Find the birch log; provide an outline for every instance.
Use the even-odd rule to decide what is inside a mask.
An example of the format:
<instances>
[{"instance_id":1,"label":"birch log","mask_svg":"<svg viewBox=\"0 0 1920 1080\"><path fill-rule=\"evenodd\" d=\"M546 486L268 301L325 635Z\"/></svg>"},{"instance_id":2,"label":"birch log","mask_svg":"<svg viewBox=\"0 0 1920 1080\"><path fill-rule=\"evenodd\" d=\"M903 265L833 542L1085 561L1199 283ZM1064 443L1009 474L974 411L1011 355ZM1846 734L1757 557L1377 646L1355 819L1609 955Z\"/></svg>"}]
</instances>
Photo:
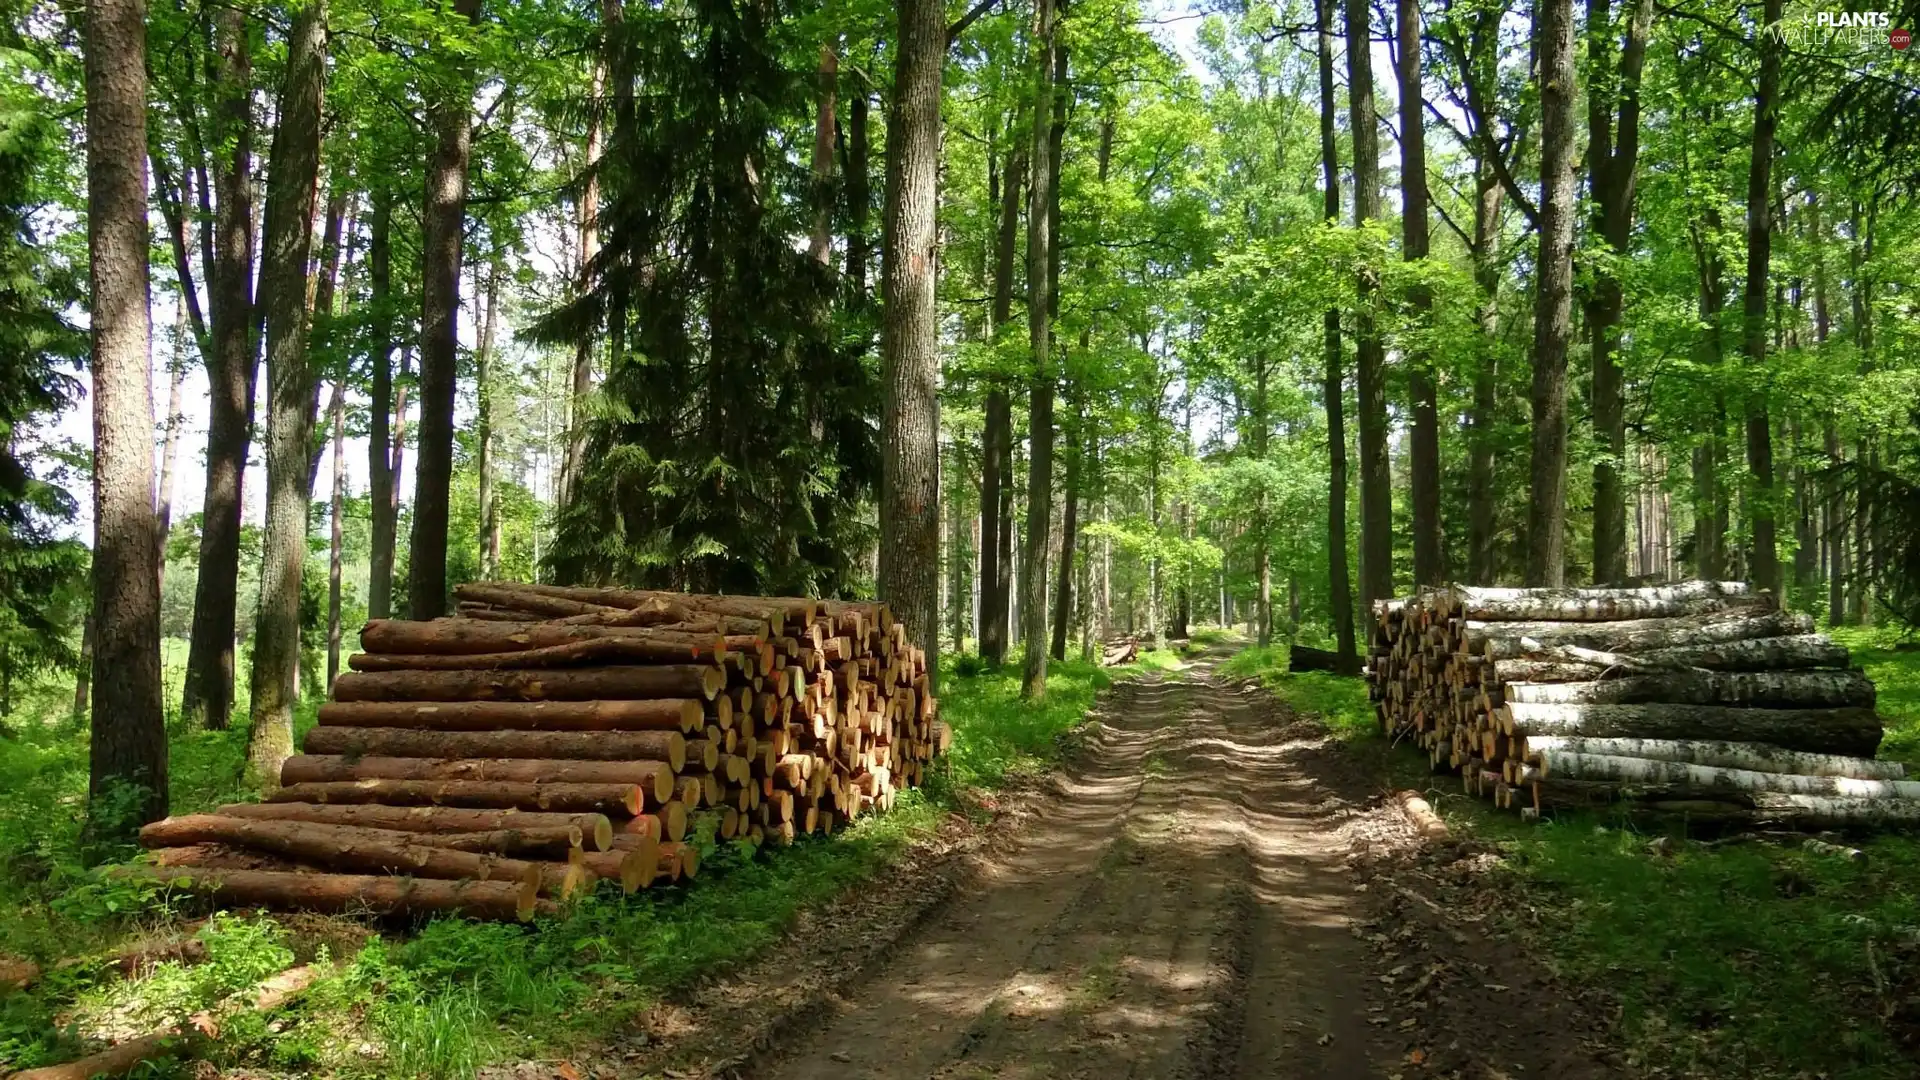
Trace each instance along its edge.
<instances>
[{"instance_id":1,"label":"birch log","mask_svg":"<svg viewBox=\"0 0 1920 1080\"><path fill-rule=\"evenodd\" d=\"M1677 671L1638 674L1601 681L1546 683L1510 682L1502 687L1505 701L1544 704L1609 704L1658 703L1790 708L1872 707L1875 699L1874 685L1857 671L1738 672L1694 673Z\"/></svg>"},{"instance_id":2,"label":"birch log","mask_svg":"<svg viewBox=\"0 0 1920 1080\"><path fill-rule=\"evenodd\" d=\"M1520 778L1524 783L1550 778L1614 782L1626 785L1651 785L1661 787L1842 797L1864 799L1920 799L1920 781L1860 779L1850 777L1789 774L1717 767L1672 761L1553 751L1541 754L1540 765L1523 767Z\"/></svg>"},{"instance_id":3,"label":"birch log","mask_svg":"<svg viewBox=\"0 0 1920 1080\"><path fill-rule=\"evenodd\" d=\"M1891 780L1906 780L1906 768L1902 763L1847 756L1789 751L1762 743L1702 740L1584 737L1528 737L1523 746L1529 760L1544 754L1586 754L1638 758L1765 772Z\"/></svg>"},{"instance_id":4,"label":"birch log","mask_svg":"<svg viewBox=\"0 0 1920 1080\"><path fill-rule=\"evenodd\" d=\"M1731 741L1771 743L1786 749L1864 757L1872 757L1883 735L1880 721L1871 708L1810 709L1747 709L1730 707L1653 704L1629 705L1577 705L1508 703L1494 711L1505 734L1528 737L1565 735L1616 736L1677 739L1723 739Z\"/></svg>"}]
</instances>

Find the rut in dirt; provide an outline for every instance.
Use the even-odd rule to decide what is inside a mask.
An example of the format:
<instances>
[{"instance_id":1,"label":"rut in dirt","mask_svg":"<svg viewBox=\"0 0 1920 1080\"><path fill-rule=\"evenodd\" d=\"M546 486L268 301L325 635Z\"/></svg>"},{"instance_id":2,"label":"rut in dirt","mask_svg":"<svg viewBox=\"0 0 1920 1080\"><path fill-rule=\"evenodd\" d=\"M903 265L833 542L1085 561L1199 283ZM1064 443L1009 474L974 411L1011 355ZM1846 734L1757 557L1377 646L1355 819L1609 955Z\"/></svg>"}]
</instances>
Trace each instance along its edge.
<instances>
[{"instance_id":1,"label":"rut in dirt","mask_svg":"<svg viewBox=\"0 0 1920 1080\"><path fill-rule=\"evenodd\" d=\"M1011 847L991 857L974 882L901 942L895 954L809 1035L765 1060L755 1075L782 1080L860 1080L866 1078L1367 1077L1400 1052L1368 1024L1369 958L1354 932L1355 884L1342 865L1349 848L1342 827L1357 814L1365 792L1333 789L1324 777L1324 731L1281 714L1267 695L1215 682L1204 662L1178 675L1121 683L1102 702L1085 748Z\"/></svg>"}]
</instances>

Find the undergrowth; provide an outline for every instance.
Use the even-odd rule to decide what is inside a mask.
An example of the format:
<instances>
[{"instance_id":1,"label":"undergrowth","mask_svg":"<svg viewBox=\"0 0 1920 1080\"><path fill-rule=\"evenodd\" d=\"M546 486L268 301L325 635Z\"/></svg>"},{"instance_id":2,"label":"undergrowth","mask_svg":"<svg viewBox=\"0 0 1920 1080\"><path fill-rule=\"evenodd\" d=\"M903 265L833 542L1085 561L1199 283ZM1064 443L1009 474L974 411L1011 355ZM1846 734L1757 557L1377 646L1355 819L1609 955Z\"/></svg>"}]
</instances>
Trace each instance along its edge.
<instances>
[{"instance_id":1,"label":"undergrowth","mask_svg":"<svg viewBox=\"0 0 1920 1080\"><path fill-rule=\"evenodd\" d=\"M1406 746L1391 748L1373 720L1362 680L1286 671L1283 649L1246 649L1223 665L1227 673L1258 678L1297 709L1320 715L1387 787L1422 789L1455 832L1493 845L1502 863L1485 881L1488 905L1567 986L1599 987L1618 1005L1618 1033L1634 1071L1655 1075L1851 1080L1897 1080L1920 1071L1920 845L1908 835L1850 837L1867 856L1859 863L1802 850L1796 837L1732 838L1689 833L1685 822L1636 820L1603 811L1564 812L1534 826L1463 793L1455 776L1430 774L1423 754ZM1842 630L1835 633L1875 681L1887 732L1882 757L1920 760L1920 652L1895 652L1889 631Z\"/></svg>"},{"instance_id":2,"label":"undergrowth","mask_svg":"<svg viewBox=\"0 0 1920 1080\"><path fill-rule=\"evenodd\" d=\"M0 777L10 797L0 805L0 953L39 961L45 973L28 991L0 994L0 1071L66 1060L93 1046L176 1021L295 961L327 964L318 983L271 1019L246 1015L225 1026L213 1062L226 1068L287 1070L338 1077L467 1077L491 1061L560 1055L605 1035L668 996L753 957L778 938L803 908L822 903L888 867L950 811L989 802L978 797L1052 767L1075 726L1116 673L1180 663L1172 652L1144 653L1140 666L1108 670L1075 662L1050 664L1044 702L1022 701L1018 657L993 670L969 656L944 658L941 705L956 738L921 790L906 793L892 813L755 858L713 840L710 820L699 842L706 848L700 881L623 896L612 883L561 913L523 926L438 918L368 936L353 919L216 917L195 929L162 890L103 877L82 864L80 838L87 783L84 725L56 715L0 743ZM243 709L226 731L171 730L172 807L181 814L249 798L241 779L246 737ZM135 938L176 936L199 935L205 951L195 964L164 963L135 979L122 979L104 959ZM297 717L301 734L313 722L311 703Z\"/></svg>"}]
</instances>

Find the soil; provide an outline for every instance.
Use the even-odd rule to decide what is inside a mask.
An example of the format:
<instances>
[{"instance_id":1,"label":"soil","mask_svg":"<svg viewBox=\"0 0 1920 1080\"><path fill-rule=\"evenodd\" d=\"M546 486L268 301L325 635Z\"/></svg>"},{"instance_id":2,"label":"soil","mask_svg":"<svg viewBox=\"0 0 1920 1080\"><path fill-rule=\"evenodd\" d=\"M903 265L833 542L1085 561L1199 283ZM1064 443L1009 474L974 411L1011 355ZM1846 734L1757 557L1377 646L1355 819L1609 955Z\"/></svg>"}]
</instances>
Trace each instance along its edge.
<instances>
[{"instance_id":1,"label":"soil","mask_svg":"<svg viewBox=\"0 0 1920 1080\"><path fill-rule=\"evenodd\" d=\"M1103 697L1067 767L1047 784L1009 801L994 825L978 829L957 818L893 876L811 917L773 954L677 1006L655 1010L643 1028L572 1065L579 1073L749 1080L1051 1080L1137 1078L1598 1078L1618 1075L1606 1056L1604 1004L1555 986L1516 946L1480 929L1492 892L1472 886L1493 856L1462 845L1422 846L1385 791L1316 721L1296 716L1262 690L1216 680L1205 658L1184 672L1121 682Z\"/></svg>"}]
</instances>

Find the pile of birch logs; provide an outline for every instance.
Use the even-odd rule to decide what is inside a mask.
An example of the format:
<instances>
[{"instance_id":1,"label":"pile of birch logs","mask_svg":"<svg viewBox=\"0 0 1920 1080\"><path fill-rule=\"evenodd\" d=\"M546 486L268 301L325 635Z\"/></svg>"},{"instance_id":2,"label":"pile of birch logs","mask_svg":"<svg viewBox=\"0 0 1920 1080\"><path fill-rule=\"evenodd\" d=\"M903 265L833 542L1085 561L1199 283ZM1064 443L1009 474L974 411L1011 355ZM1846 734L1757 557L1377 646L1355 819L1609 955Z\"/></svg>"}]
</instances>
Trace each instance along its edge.
<instances>
[{"instance_id":1,"label":"pile of birch logs","mask_svg":"<svg viewBox=\"0 0 1920 1080\"><path fill-rule=\"evenodd\" d=\"M1553 807L1622 804L1631 812L1671 813L1731 823L1810 828L1920 824L1920 781L1908 781L1901 763L1873 760L1882 736L1873 683L1849 662L1848 650L1813 630L1809 617L1777 609L1771 597L1738 583L1695 581L1649 588L1537 589L1446 587L1375 604L1367 671L1370 695L1384 731L1424 748L1436 770L1458 770L1467 790L1532 818Z\"/></svg>"},{"instance_id":2,"label":"pile of birch logs","mask_svg":"<svg viewBox=\"0 0 1920 1080\"><path fill-rule=\"evenodd\" d=\"M141 832L156 865L146 872L230 902L288 909L392 913L456 911L480 917L525 919L610 878L629 891L697 875L701 849L729 841L783 844L891 807L902 788L918 784L951 737L930 691L926 660L883 604L492 583L460 586L458 616L426 622L371 621L300 754L287 759L267 801L155 822Z\"/></svg>"}]
</instances>

